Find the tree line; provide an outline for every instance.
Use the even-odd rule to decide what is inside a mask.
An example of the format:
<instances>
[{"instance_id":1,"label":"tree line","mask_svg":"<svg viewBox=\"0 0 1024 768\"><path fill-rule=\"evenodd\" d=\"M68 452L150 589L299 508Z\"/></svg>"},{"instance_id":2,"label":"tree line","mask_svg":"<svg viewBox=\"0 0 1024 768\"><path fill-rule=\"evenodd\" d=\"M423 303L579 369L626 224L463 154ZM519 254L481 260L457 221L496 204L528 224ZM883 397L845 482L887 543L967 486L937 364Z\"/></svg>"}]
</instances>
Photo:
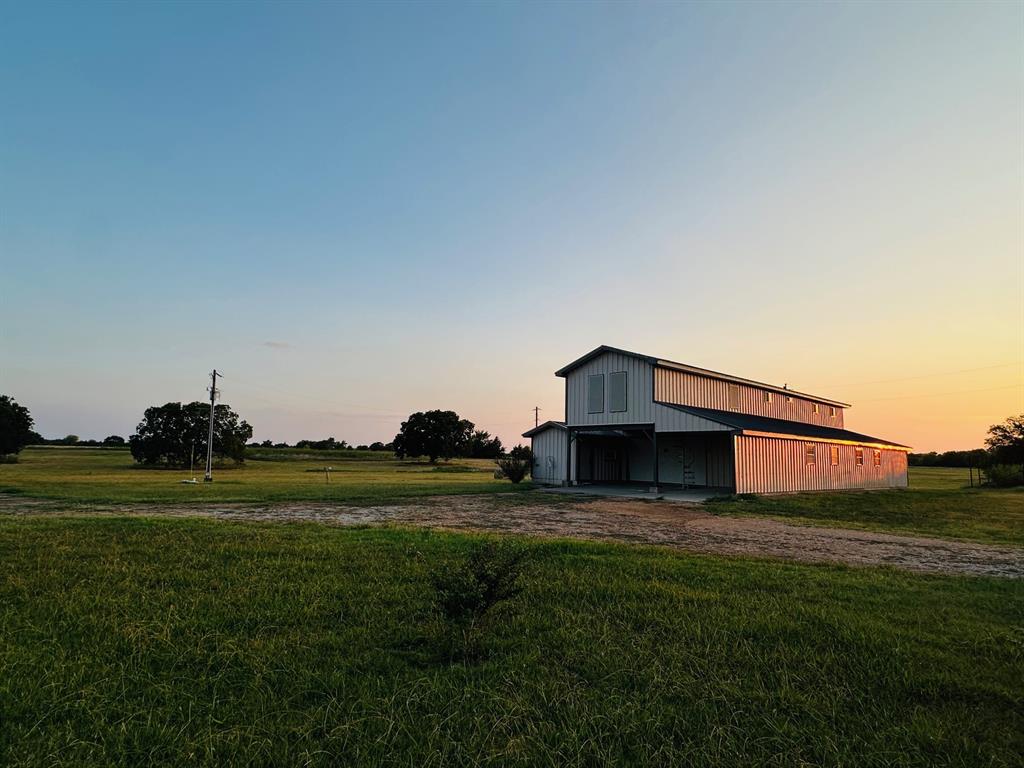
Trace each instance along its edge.
<instances>
[{"instance_id":1,"label":"tree line","mask_svg":"<svg viewBox=\"0 0 1024 768\"><path fill-rule=\"evenodd\" d=\"M517 462L526 463L527 472L533 459L528 447L519 445L507 452L500 439L452 411L436 410L411 414L392 441L355 446L332 437L322 440L300 440L293 445L268 440L250 444L254 428L226 404L218 404L214 410L213 451L215 459L244 463L247 448L293 448L315 450L346 450L391 451L400 459L424 457L433 463L440 459L471 458L513 461L509 465L512 475L518 472ZM57 439L45 439L33 430L34 421L28 410L7 396L0 396L0 456L14 456L26 445L69 445L107 447L128 447L136 462L149 466L187 467L195 460L204 461L209 433L209 404L198 401L187 403L174 402L147 408L134 433L127 439L113 434L103 440L82 440L73 434Z\"/></svg>"}]
</instances>

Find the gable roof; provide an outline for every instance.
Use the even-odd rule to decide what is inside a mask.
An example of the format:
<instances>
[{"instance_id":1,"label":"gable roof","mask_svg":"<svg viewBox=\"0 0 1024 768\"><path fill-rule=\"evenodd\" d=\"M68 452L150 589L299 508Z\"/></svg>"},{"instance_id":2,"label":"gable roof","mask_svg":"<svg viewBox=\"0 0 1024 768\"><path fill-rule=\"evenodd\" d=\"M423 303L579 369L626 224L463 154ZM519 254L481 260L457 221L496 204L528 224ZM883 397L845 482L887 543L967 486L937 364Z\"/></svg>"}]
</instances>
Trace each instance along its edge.
<instances>
[{"instance_id":1,"label":"gable roof","mask_svg":"<svg viewBox=\"0 0 1024 768\"><path fill-rule=\"evenodd\" d=\"M742 431L812 439L838 441L910 450L910 447L888 440L843 429L755 415L689 406L684 406L661 402L661 405L708 419Z\"/></svg>"},{"instance_id":2,"label":"gable roof","mask_svg":"<svg viewBox=\"0 0 1024 768\"><path fill-rule=\"evenodd\" d=\"M565 423L561 421L557 421L549 420L522 434L522 437L531 437L550 428L554 428L565 429Z\"/></svg>"},{"instance_id":3,"label":"gable roof","mask_svg":"<svg viewBox=\"0 0 1024 768\"><path fill-rule=\"evenodd\" d=\"M846 408L851 407L850 404L777 386L672 361L641 354L605 345L601 345L585 355L568 364L555 372L556 376L565 377L568 373L604 353L614 353L643 360L654 366L691 373L702 376L755 387L785 395L799 397L829 405Z\"/></svg>"}]
</instances>

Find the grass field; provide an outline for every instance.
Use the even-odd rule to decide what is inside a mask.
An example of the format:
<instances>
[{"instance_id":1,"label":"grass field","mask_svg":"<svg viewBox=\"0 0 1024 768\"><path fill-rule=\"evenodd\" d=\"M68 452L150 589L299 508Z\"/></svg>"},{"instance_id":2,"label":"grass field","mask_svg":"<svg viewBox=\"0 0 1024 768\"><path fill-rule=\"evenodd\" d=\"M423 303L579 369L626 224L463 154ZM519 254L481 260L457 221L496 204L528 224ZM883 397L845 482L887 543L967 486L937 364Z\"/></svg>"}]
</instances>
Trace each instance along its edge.
<instances>
[{"instance_id":1,"label":"grass field","mask_svg":"<svg viewBox=\"0 0 1024 768\"><path fill-rule=\"evenodd\" d=\"M424 463L397 461L385 454L365 452L322 452L291 449L256 449L243 467L216 470L214 484L185 485L180 482L188 472L135 468L127 451L65 447L25 448L18 464L0 465L0 493L54 499L85 507L92 503L165 503L311 501L334 501L350 503L386 503L430 495L524 491L530 486L494 480L492 461L459 460L434 466ZM982 542L1024 545L1024 490L968 489L966 469L910 468L910 489L861 493L799 494L722 502L707 506L716 513L768 516L799 523L836 526L974 540ZM326 483L322 467L332 465L331 484Z\"/></svg>"},{"instance_id":2,"label":"grass field","mask_svg":"<svg viewBox=\"0 0 1024 768\"><path fill-rule=\"evenodd\" d=\"M910 488L906 490L876 491L859 493L814 493L758 497L751 500L736 500L712 504L717 512L766 516L799 523L925 535L1024 546L1024 488L1013 489L967 488L967 469L927 468L911 467L909 476Z\"/></svg>"},{"instance_id":3,"label":"grass field","mask_svg":"<svg viewBox=\"0 0 1024 768\"><path fill-rule=\"evenodd\" d=\"M1024 585L1020 581L927 577L893 572L682 555L653 547L525 541L534 558L519 603L494 627L481 662L451 664L436 653L429 573L474 542L471 536L418 531L138 518L27 518L0 519L0 765L452 765L933 766L1017 766L1024 758Z\"/></svg>"},{"instance_id":4,"label":"grass field","mask_svg":"<svg viewBox=\"0 0 1024 768\"><path fill-rule=\"evenodd\" d=\"M327 452L269 449L253 449L253 455L263 458L247 460L243 466L215 470L214 483L191 485L179 482L190 477L187 471L137 468L128 451L66 447L24 448L17 464L0 465L0 492L77 502L159 502L182 503L213 501L274 501L287 500L373 502L428 495L501 491L508 492L527 487L493 479L494 462L481 460L459 460L434 466L367 452ZM321 470L326 466L333 466L330 485ZM202 480L202 466L196 473Z\"/></svg>"}]
</instances>

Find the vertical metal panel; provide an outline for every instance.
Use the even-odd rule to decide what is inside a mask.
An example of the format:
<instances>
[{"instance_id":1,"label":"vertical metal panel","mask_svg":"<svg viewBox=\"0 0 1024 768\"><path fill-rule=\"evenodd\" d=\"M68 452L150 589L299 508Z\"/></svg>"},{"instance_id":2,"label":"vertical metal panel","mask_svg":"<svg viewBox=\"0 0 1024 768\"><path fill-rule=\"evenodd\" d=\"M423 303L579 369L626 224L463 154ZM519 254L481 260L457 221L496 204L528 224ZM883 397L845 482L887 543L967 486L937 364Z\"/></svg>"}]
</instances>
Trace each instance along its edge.
<instances>
[{"instance_id":1,"label":"vertical metal panel","mask_svg":"<svg viewBox=\"0 0 1024 768\"><path fill-rule=\"evenodd\" d=\"M654 423L652 392L653 388L652 367L647 361L618 353L604 353L566 374L568 398L566 419L568 424L577 426L599 424L629 424ZM589 375L602 374L608 375L616 372L626 372L626 410L617 412L587 413L587 383Z\"/></svg>"},{"instance_id":2,"label":"vertical metal panel","mask_svg":"<svg viewBox=\"0 0 1024 768\"><path fill-rule=\"evenodd\" d=\"M531 445L534 455L534 465L531 475L536 482L548 484L560 484L565 478L566 430L555 427L551 427L531 437Z\"/></svg>"},{"instance_id":3,"label":"vertical metal panel","mask_svg":"<svg viewBox=\"0 0 1024 768\"><path fill-rule=\"evenodd\" d=\"M869 460L862 466L856 466L854 445L838 444L839 464L833 467L830 462L830 447L837 444L819 441L738 435L735 440L735 452L737 493L780 493L800 491L890 488L907 487L907 455L904 451L888 449L881 450L881 467L875 467ZM812 441L817 447L815 465L805 464L805 444ZM868 447L865 452L869 457L872 449Z\"/></svg>"},{"instance_id":4,"label":"vertical metal panel","mask_svg":"<svg viewBox=\"0 0 1024 768\"><path fill-rule=\"evenodd\" d=\"M843 408L836 407L836 416L830 416L830 406L822 403L818 414L813 413L813 400L793 395L787 395L773 392L769 401L764 395L768 390L749 385L738 384L707 376L659 367L654 370L655 391L653 399L663 402L722 410L735 410L744 413L840 428L844 427ZM738 392L730 398L730 387L738 387Z\"/></svg>"}]
</instances>

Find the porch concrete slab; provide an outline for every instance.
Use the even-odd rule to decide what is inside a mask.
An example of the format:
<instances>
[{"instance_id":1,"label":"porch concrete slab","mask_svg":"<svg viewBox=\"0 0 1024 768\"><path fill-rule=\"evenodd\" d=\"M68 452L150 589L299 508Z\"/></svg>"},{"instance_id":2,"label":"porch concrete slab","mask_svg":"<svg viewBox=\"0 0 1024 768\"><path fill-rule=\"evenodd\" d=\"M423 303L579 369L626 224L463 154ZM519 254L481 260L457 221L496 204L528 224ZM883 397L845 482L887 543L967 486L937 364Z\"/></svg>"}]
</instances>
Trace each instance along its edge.
<instances>
[{"instance_id":1,"label":"porch concrete slab","mask_svg":"<svg viewBox=\"0 0 1024 768\"><path fill-rule=\"evenodd\" d=\"M580 496L599 496L636 499L654 500L659 499L692 503L700 503L721 493L705 490L689 490L675 489L662 487L660 493L655 494L647 488L616 485L610 485L592 484L579 486L565 487L554 487L538 488L541 492Z\"/></svg>"}]
</instances>

